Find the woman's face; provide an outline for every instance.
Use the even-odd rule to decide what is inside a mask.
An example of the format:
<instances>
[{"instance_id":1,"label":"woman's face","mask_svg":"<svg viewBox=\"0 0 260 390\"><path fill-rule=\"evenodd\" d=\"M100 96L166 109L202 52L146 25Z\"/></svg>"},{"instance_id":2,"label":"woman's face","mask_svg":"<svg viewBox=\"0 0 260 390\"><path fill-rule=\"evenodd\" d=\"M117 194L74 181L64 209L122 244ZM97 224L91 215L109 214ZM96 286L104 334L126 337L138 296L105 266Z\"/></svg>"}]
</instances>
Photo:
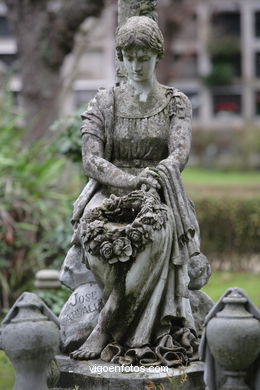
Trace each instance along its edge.
<instances>
[{"instance_id":1,"label":"woman's face","mask_svg":"<svg viewBox=\"0 0 260 390\"><path fill-rule=\"evenodd\" d=\"M142 82L150 80L153 78L157 61L157 55L149 49L135 48L126 50L122 50L123 60L129 79L136 82Z\"/></svg>"}]
</instances>

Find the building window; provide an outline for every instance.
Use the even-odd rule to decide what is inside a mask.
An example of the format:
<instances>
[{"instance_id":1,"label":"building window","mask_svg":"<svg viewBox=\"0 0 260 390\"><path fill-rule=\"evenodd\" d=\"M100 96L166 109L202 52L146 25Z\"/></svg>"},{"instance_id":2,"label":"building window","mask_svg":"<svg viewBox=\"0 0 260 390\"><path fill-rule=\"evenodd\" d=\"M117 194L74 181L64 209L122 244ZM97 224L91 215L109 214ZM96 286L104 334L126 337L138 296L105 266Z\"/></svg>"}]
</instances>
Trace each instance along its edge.
<instances>
[{"instance_id":1,"label":"building window","mask_svg":"<svg viewBox=\"0 0 260 390\"><path fill-rule=\"evenodd\" d=\"M170 19L167 25L167 30L168 28L169 33L173 33L176 39L190 41L188 40L193 40L197 38L198 30L198 26L197 15L191 11L188 11L188 8L185 12L185 20L186 22L183 27L176 30L175 25Z\"/></svg>"},{"instance_id":2,"label":"building window","mask_svg":"<svg viewBox=\"0 0 260 390\"><path fill-rule=\"evenodd\" d=\"M255 96L255 112L257 116L260 116L260 90L258 91L256 91Z\"/></svg>"},{"instance_id":3,"label":"building window","mask_svg":"<svg viewBox=\"0 0 260 390\"><path fill-rule=\"evenodd\" d=\"M255 14L255 35L256 37L260 37L260 11L257 11Z\"/></svg>"},{"instance_id":4,"label":"building window","mask_svg":"<svg viewBox=\"0 0 260 390\"><path fill-rule=\"evenodd\" d=\"M260 52L257 52L255 55L255 73L256 77L260 78Z\"/></svg>"},{"instance_id":5,"label":"building window","mask_svg":"<svg viewBox=\"0 0 260 390\"><path fill-rule=\"evenodd\" d=\"M187 53L189 54L178 54L173 56L173 66L171 72L171 77L175 79L190 78L197 77L198 74L197 55L193 53L191 54Z\"/></svg>"},{"instance_id":6,"label":"building window","mask_svg":"<svg viewBox=\"0 0 260 390\"><path fill-rule=\"evenodd\" d=\"M233 36L240 36L240 13L238 12L215 12L217 13L213 14L212 21L213 28L216 29L222 33Z\"/></svg>"},{"instance_id":7,"label":"building window","mask_svg":"<svg viewBox=\"0 0 260 390\"><path fill-rule=\"evenodd\" d=\"M0 16L0 38L4 38L11 37L12 35L12 33L6 17L4 16Z\"/></svg>"},{"instance_id":8,"label":"building window","mask_svg":"<svg viewBox=\"0 0 260 390\"><path fill-rule=\"evenodd\" d=\"M215 116L220 117L222 116L227 117L235 117L240 116L242 112L241 101L241 95L239 94L213 94L213 112Z\"/></svg>"},{"instance_id":9,"label":"building window","mask_svg":"<svg viewBox=\"0 0 260 390\"><path fill-rule=\"evenodd\" d=\"M6 66L10 67L14 65L15 65L15 63L17 59L17 55L15 54L1 54L0 52L0 62L4 63Z\"/></svg>"}]
</instances>

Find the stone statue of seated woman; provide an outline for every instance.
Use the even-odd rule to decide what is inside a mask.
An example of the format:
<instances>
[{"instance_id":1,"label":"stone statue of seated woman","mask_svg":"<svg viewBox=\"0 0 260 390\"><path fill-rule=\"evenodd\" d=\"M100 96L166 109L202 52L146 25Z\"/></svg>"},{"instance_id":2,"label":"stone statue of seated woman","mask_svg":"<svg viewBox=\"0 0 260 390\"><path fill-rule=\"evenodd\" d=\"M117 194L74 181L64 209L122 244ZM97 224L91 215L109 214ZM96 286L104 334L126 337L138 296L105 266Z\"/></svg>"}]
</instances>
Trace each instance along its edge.
<instances>
[{"instance_id":1,"label":"stone statue of seated woman","mask_svg":"<svg viewBox=\"0 0 260 390\"><path fill-rule=\"evenodd\" d=\"M95 326L82 345L69 356L75 359L92 359L100 357L104 360L122 364L162 365L175 366L186 364L197 355L198 337L190 302L189 277L189 263L200 259L199 229L192 202L188 199L183 187L180 174L188 160L191 143L191 104L187 97L177 89L161 85L156 78L155 69L164 52L163 36L156 22L145 16L132 17L117 31L116 46L118 59L123 62L127 76L126 82L114 88L100 90L83 114L82 137L83 166L89 181L74 205L73 222L74 228L73 245L69 253L78 262L82 261L93 274L102 292L102 306ZM199 288L205 283L210 275L210 268L205 260L202 283L197 281Z\"/></svg>"}]
</instances>

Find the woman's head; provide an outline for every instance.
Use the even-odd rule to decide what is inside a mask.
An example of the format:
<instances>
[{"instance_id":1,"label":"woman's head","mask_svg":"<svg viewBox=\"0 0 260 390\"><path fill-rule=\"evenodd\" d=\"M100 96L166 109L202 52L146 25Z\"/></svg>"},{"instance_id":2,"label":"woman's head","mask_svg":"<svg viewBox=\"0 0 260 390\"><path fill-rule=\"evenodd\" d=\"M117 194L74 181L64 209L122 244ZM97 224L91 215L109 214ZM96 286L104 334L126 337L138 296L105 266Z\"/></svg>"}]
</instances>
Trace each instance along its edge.
<instances>
[{"instance_id":1,"label":"woman's head","mask_svg":"<svg viewBox=\"0 0 260 390\"><path fill-rule=\"evenodd\" d=\"M156 22L149 17L141 16L135 16L130 18L129 18L123 26L118 29L116 40L116 47L118 59L123 62L123 52L135 49L141 49L150 50L157 55L158 60L164 55L164 40L161 32Z\"/></svg>"}]
</instances>

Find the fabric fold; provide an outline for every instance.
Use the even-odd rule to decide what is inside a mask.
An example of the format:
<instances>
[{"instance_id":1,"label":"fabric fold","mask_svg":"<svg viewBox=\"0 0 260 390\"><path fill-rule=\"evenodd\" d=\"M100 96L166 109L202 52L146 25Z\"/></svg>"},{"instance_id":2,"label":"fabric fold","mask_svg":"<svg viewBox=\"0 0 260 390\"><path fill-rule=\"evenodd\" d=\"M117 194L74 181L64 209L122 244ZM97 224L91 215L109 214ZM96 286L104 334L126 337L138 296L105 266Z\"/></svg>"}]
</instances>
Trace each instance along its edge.
<instances>
[{"instance_id":1,"label":"fabric fold","mask_svg":"<svg viewBox=\"0 0 260 390\"><path fill-rule=\"evenodd\" d=\"M188 262L189 258L200 253L200 249L197 241L195 238L196 229L193 222L194 218L194 212L191 208L189 200L186 194L181 180L180 173L177 167L173 167L169 168L167 164L162 161L156 168L160 178L160 183L163 189L166 204L172 209L175 220L177 237L179 246L179 252L176 253L176 247L172 255L172 260L173 264L178 265L186 264Z\"/></svg>"}]
</instances>

